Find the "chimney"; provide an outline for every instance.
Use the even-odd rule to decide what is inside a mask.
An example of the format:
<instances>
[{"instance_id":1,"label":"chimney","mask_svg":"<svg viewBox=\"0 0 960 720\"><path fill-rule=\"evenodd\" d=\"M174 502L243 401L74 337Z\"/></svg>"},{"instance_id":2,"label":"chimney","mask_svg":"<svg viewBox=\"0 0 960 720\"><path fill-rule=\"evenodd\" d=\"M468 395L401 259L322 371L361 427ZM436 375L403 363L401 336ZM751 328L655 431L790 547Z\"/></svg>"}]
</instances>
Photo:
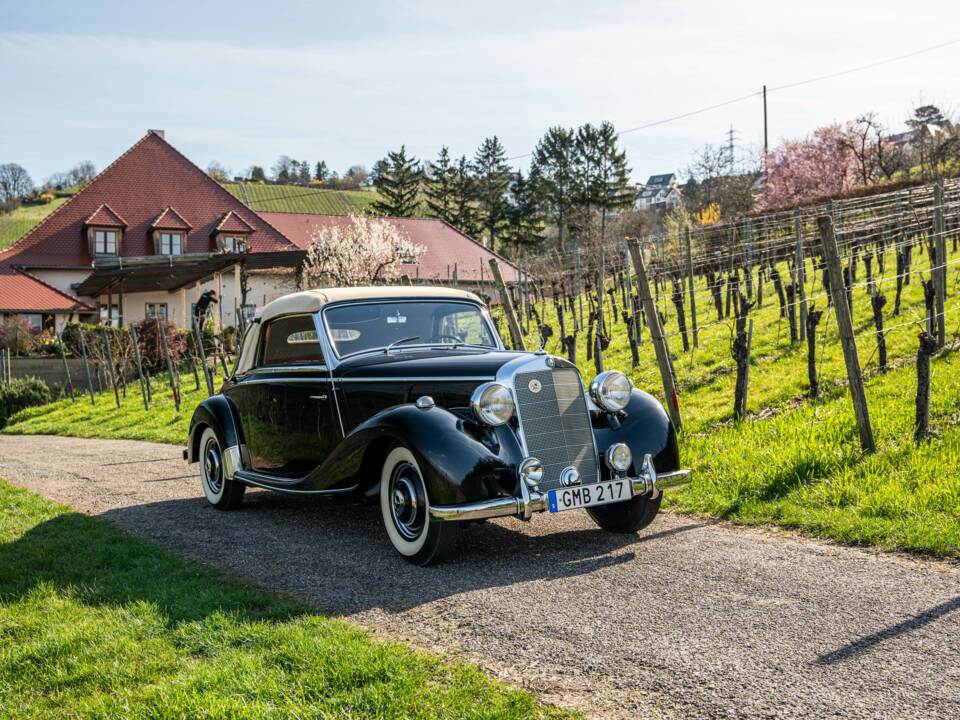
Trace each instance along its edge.
<instances>
[{"instance_id":1,"label":"chimney","mask_svg":"<svg viewBox=\"0 0 960 720\"><path fill-rule=\"evenodd\" d=\"M160 137L160 138L165 139L165 133L163 129L148 129L148 134L150 133L154 133Z\"/></svg>"}]
</instances>

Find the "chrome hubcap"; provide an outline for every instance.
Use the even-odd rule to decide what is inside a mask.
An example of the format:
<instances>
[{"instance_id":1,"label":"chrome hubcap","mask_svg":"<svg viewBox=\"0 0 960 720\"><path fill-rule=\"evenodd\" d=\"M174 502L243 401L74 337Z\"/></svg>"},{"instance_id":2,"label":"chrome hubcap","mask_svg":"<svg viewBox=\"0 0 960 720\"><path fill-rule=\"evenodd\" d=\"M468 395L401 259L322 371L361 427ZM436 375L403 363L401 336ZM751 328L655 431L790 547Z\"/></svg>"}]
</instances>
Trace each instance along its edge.
<instances>
[{"instance_id":1,"label":"chrome hubcap","mask_svg":"<svg viewBox=\"0 0 960 720\"><path fill-rule=\"evenodd\" d=\"M394 469L390 483L391 513L394 524L398 532L407 540L413 540L421 534L425 525L426 511L425 497L421 478L414 467L408 463L401 463Z\"/></svg>"},{"instance_id":2,"label":"chrome hubcap","mask_svg":"<svg viewBox=\"0 0 960 720\"><path fill-rule=\"evenodd\" d=\"M220 450L218 444L215 440L209 440L204 452L204 470L208 486L213 493L219 493L223 486L222 465Z\"/></svg>"}]
</instances>

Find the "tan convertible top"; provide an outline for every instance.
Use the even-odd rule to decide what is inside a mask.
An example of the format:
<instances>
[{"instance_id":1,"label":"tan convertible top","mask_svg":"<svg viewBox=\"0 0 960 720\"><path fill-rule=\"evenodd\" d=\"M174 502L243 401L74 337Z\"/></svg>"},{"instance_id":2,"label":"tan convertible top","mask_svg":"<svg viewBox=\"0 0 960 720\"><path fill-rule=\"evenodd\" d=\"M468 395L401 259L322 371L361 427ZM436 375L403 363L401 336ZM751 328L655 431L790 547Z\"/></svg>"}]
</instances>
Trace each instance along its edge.
<instances>
[{"instance_id":1,"label":"tan convertible top","mask_svg":"<svg viewBox=\"0 0 960 720\"><path fill-rule=\"evenodd\" d=\"M336 301L390 298L426 298L467 299L482 303L481 299L472 293L463 290L428 286L395 286L373 286L312 289L283 296L265 305L258 314L263 321L282 315L293 313L315 313L328 303Z\"/></svg>"},{"instance_id":2,"label":"tan convertible top","mask_svg":"<svg viewBox=\"0 0 960 720\"><path fill-rule=\"evenodd\" d=\"M295 313L316 313L327 303L343 300L426 298L466 299L482 303L479 297L467 291L440 287L420 286L368 286L321 289L312 289L283 296L265 305L257 314L261 321L267 321L277 316ZM262 324L258 323L250 327L250 332L243 345L237 371L242 373L253 366L255 350Z\"/></svg>"}]
</instances>

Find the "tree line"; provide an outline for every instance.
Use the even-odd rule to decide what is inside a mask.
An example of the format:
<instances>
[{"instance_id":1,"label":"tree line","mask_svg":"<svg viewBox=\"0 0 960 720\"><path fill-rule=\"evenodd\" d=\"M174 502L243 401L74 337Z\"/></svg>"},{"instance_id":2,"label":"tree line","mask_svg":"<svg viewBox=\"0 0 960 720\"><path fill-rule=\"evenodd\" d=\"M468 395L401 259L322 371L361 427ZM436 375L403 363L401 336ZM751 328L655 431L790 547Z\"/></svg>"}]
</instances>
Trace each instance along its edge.
<instances>
[{"instance_id":1,"label":"tree line","mask_svg":"<svg viewBox=\"0 0 960 720\"><path fill-rule=\"evenodd\" d=\"M380 214L398 217L426 216L440 218L472 237L483 238L492 249L515 254L528 250L536 251L552 233L560 250L566 249L572 239L595 237L602 241L608 230L608 220L613 213L632 206L636 195L629 185L630 170L613 124L605 122L598 125L586 124L574 129L553 126L541 138L534 149L527 173L512 170L502 144L497 136L484 139L472 157L453 158L444 145L435 160L424 162L406 152L405 145L378 161L372 178L380 197L372 209Z\"/></svg>"}]
</instances>

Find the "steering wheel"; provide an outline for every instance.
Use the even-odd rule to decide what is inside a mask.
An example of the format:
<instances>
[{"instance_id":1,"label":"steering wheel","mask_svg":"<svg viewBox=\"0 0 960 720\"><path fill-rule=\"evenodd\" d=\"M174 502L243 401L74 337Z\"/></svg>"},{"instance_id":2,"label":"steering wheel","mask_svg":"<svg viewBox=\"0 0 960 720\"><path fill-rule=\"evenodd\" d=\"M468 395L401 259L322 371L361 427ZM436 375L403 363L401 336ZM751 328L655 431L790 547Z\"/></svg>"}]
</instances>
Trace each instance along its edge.
<instances>
[{"instance_id":1,"label":"steering wheel","mask_svg":"<svg viewBox=\"0 0 960 720\"><path fill-rule=\"evenodd\" d=\"M455 344L463 344L465 341L461 338L455 335L449 334L440 334L428 338L426 342L430 343L433 342L441 341L445 339L452 339Z\"/></svg>"}]
</instances>

